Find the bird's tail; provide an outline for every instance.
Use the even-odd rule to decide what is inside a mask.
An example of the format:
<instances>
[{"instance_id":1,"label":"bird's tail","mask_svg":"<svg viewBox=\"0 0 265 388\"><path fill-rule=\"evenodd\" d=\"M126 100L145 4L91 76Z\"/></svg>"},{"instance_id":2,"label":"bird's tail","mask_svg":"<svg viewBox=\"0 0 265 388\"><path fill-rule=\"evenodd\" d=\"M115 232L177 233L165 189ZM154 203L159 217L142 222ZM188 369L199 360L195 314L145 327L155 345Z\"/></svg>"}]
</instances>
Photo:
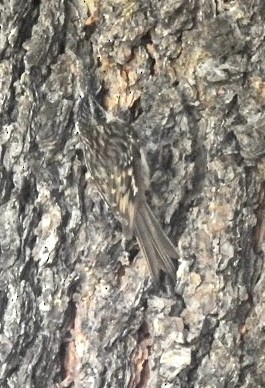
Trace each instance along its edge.
<instances>
[{"instance_id":1,"label":"bird's tail","mask_svg":"<svg viewBox=\"0 0 265 388\"><path fill-rule=\"evenodd\" d=\"M150 271L156 280L159 280L161 270L169 275L174 282L176 281L176 275L178 255L174 246L161 227L159 223L146 202L144 201L138 209L135 220L135 234L142 253L146 259Z\"/></svg>"}]
</instances>

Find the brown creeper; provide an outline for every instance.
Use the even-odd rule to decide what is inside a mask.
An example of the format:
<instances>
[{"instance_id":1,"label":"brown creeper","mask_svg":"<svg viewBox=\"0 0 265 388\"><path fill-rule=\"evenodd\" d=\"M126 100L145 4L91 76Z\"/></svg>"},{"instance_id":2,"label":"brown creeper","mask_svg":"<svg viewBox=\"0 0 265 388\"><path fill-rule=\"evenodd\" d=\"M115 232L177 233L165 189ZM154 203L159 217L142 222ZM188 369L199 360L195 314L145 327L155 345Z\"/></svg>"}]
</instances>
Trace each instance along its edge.
<instances>
[{"instance_id":1,"label":"brown creeper","mask_svg":"<svg viewBox=\"0 0 265 388\"><path fill-rule=\"evenodd\" d=\"M125 237L129 238L135 234L143 255L146 259L150 270L155 279L159 280L161 270L169 274L172 279L176 280L177 253L174 246L166 235L146 202L145 193L146 188L143 156L141 154L139 140L133 128L121 120L111 117L90 95L87 99L83 98L80 105L78 121L78 128L84 149L87 166L103 198L109 207L118 215L121 220Z\"/></svg>"}]
</instances>

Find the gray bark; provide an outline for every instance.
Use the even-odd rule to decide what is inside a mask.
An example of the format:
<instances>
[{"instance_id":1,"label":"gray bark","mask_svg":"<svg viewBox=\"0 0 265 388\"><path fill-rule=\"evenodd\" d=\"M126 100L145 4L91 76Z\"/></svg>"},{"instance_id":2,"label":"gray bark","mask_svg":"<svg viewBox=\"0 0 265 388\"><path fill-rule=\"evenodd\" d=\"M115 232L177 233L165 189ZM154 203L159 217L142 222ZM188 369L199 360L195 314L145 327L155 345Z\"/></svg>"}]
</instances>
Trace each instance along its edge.
<instances>
[{"instance_id":1,"label":"gray bark","mask_svg":"<svg viewBox=\"0 0 265 388\"><path fill-rule=\"evenodd\" d=\"M32 1L4 0L0 5L0 94L0 387L7 387L186 387L265 387L264 232L264 172L265 130L264 126L265 66L264 0L212 1L141 0L128 2L109 0L101 2L67 1ZM127 243L127 256L122 244L121 226L103 204L85 168L82 148L75 131L79 98L93 84L95 89L101 85L106 109L117 114L136 110L134 126L140 137L150 167L151 183L147 200L178 249L180 256L177 284L174 293L164 292L153 285L143 259L136 255L137 247L134 241Z\"/></svg>"}]
</instances>

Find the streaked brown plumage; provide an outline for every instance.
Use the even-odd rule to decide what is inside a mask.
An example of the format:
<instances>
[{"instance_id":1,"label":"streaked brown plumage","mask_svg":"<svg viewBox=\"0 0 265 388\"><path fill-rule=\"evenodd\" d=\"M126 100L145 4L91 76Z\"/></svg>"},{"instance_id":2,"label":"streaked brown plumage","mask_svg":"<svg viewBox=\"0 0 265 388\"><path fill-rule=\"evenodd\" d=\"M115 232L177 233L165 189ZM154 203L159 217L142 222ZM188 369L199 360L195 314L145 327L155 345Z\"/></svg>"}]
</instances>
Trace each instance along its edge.
<instances>
[{"instance_id":1,"label":"streaked brown plumage","mask_svg":"<svg viewBox=\"0 0 265 388\"><path fill-rule=\"evenodd\" d=\"M84 147L87 166L104 200L121 220L125 237L129 238L135 234L143 255L146 259L150 270L155 279L159 279L161 270L167 273L175 282L178 255L173 245L162 229L148 205L145 198L146 182L143 159L141 153L139 140L133 128L121 120L112 117L90 96L81 100L78 121L79 131Z\"/></svg>"}]
</instances>

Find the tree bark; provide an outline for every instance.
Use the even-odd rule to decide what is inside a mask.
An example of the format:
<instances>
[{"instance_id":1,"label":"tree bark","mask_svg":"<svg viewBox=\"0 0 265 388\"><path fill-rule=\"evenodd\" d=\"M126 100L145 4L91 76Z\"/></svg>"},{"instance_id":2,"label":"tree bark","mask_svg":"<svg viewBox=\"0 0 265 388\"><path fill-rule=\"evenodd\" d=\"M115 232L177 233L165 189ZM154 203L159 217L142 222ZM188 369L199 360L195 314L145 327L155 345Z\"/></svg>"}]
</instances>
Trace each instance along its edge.
<instances>
[{"instance_id":1,"label":"tree bark","mask_svg":"<svg viewBox=\"0 0 265 388\"><path fill-rule=\"evenodd\" d=\"M77 1L5 1L0 4L0 81L0 126L0 387L132 387L265 387L264 273L265 193L264 175L265 136L264 119L265 73L264 0L213 1L135 0L128 2L109 0L102 2ZM124 248L120 224L104 205L85 167L83 149L75 130L80 96L99 90L105 110L123 117L130 117L139 136L149 164L151 181L148 202L178 250L180 257L176 286L173 292L154 285L134 240Z\"/></svg>"}]
</instances>

